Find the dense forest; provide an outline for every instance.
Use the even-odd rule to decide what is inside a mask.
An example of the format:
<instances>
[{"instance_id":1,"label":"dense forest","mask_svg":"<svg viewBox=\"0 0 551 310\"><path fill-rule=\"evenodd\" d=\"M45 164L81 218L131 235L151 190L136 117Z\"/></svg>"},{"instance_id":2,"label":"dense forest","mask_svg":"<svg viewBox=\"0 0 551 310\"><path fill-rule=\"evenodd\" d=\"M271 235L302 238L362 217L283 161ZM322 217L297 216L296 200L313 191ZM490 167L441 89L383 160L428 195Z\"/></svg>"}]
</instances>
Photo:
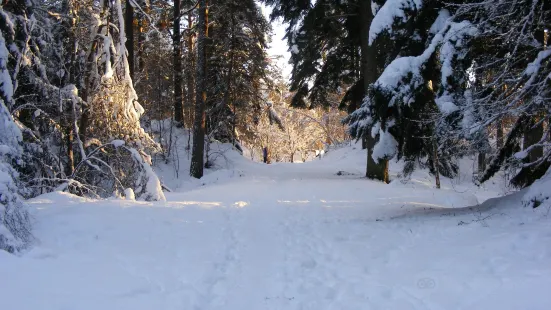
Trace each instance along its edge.
<instances>
[{"instance_id":1,"label":"dense forest","mask_svg":"<svg viewBox=\"0 0 551 310\"><path fill-rule=\"evenodd\" d=\"M512 185L522 189L551 176L551 49L548 45L551 22L551 0L440 1L436 0L126 0L0 0L0 248L15 253L32 243L33 237L25 200L51 191L67 191L76 195L95 198L129 196L149 201L164 200L164 186L152 168L156 163L173 161L176 143L184 144L191 157L190 176L199 179L212 164L208 145L214 142L227 143L238 151L257 160L264 149L270 150L268 162L306 160L313 151L351 139L361 140L366 153L365 177L389 183L388 161L404 160L404 178L417 169L429 169L438 188L441 175L452 179L458 172L458 159L468 155L477 156L477 183L485 182L500 171L507 174ZM271 32L271 20L285 23L292 70L289 82L285 80L276 60L267 55ZM529 203L534 208L550 197L551 190L537 193ZM262 4L271 7L270 20L262 14Z\"/></svg>"}]
</instances>

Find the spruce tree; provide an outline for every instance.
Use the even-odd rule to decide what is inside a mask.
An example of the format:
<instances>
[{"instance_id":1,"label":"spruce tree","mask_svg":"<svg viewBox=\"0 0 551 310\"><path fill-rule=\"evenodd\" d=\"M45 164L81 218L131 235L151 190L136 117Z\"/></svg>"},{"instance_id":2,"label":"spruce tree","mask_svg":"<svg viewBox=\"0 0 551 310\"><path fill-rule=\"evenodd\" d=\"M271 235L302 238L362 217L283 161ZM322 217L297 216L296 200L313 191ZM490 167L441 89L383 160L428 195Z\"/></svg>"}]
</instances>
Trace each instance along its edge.
<instances>
[{"instance_id":1,"label":"spruce tree","mask_svg":"<svg viewBox=\"0 0 551 310\"><path fill-rule=\"evenodd\" d=\"M525 187L546 174L551 164L551 154L544 148L550 144L549 125L544 131L545 123L549 124L549 111L551 104L549 97L551 67L550 63L551 51L549 47L549 35L551 20L551 4L547 1L493 1L471 5L459 6L458 17L475 23L481 31L475 42L473 50L476 57L476 65L472 68L473 74L480 83L476 84L472 97L471 110L477 109L485 112L468 124L467 130L482 128L497 128L498 144L491 151L486 169L479 179L483 182L488 180L502 168L513 174L512 183L519 187ZM503 125L510 122L509 126Z\"/></svg>"},{"instance_id":2,"label":"spruce tree","mask_svg":"<svg viewBox=\"0 0 551 310\"><path fill-rule=\"evenodd\" d=\"M208 68L207 132L210 137L223 142L230 142L238 147L237 131L246 135L250 128L245 120L245 115L258 113L260 107L264 105L263 88L270 87L270 79L268 75L267 38L271 29L255 1L251 0L239 1L230 0L222 1L213 2L213 8L210 13L210 18L214 21L213 26L209 29Z\"/></svg>"},{"instance_id":3,"label":"spruce tree","mask_svg":"<svg viewBox=\"0 0 551 310\"><path fill-rule=\"evenodd\" d=\"M437 10L443 5L436 1L388 1L379 8L372 22L369 37L369 43L379 50L378 60L385 69L377 79L370 86L362 107L348 117L351 133L355 136L371 135L380 137L373 151L374 159L404 158L406 162L406 173L410 172L416 162L426 158L425 165L437 175L439 171L449 176L457 172L450 151L444 147L454 143L453 137L449 137L450 126L455 126L460 118L459 107L466 102L465 88L467 76L466 72L470 62L466 52L468 39L476 34L476 29L469 23L453 23L448 10ZM383 59L381 50L389 51Z\"/></svg>"},{"instance_id":4,"label":"spruce tree","mask_svg":"<svg viewBox=\"0 0 551 310\"><path fill-rule=\"evenodd\" d=\"M197 25L198 29L197 46L196 88L196 92L195 113L193 129L193 139L192 156L190 170L190 175L195 178L202 178L204 166L205 124L206 118L205 114L207 95L207 80L206 76L207 66L206 42L208 38L208 11L207 0L199 0L198 13L198 20Z\"/></svg>"}]
</instances>

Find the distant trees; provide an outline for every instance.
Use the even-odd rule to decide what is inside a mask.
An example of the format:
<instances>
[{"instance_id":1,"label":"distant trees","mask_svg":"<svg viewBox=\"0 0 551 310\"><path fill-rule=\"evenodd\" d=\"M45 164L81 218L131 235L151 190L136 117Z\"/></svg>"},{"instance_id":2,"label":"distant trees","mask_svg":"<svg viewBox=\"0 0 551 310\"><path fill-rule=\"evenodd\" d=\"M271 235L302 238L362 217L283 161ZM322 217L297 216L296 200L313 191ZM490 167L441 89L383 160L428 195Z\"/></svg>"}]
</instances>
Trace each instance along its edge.
<instances>
[{"instance_id":1,"label":"distant trees","mask_svg":"<svg viewBox=\"0 0 551 310\"><path fill-rule=\"evenodd\" d=\"M293 95L287 92L278 93L274 91L268 98L264 111L256 121L256 125L251 127L252 135L241 136L240 141L254 154L261 155L264 147L268 148L273 162L285 162L306 161L314 156L316 151L324 150L329 145L341 143L349 137L345 134L345 128L341 123L341 119L346 114L338 109L338 96L334 97L333 106L327 109L319 108L304 110L294 108L290 105Z\"/></svg>"},{"instance_id":2,"label":"distant trees","mask_svg":"<svg viewBox=\"0 0 551 310\"><path fill-rule=\"evenodd\" d=\"M207 105L208 109L207 124L209 133L215 140L236 143L236 129L245 130L240 114L256 114L260 106L264 105L263 98L263 92L273 86L272 78L269 74L268 57L266 51L271 27L254 0L238 1L214 1L211 12L211 17L214 23L209 32L210 43L208 50L208 63L207 77L210 82L207 91Z\"/></svg>"},{"instance_id":3,"label":"distant trees","mask_svg":"<svg viewBox=\"0 0 551 310\"><path fill-rule=\"evenodd\" d=\"M360 107L367 88L384 68L376 62L377 50L366 43L373 14L370 2L361 0L346 1L325 0L312 2L306 1L266 0L266 3L273 6L272 18L281 18L288 24L287 35L293 69L291 80L291 90L296 92L291 106L305 108L328 107L330 94L345 89L345 93L340 102L341 109L351 112ZM371 155L376 141L369 135L359 135L367 144L368 159L366 177L388 182L388 167L387 160L375 161Z\"/></svg>"}]
</instances>

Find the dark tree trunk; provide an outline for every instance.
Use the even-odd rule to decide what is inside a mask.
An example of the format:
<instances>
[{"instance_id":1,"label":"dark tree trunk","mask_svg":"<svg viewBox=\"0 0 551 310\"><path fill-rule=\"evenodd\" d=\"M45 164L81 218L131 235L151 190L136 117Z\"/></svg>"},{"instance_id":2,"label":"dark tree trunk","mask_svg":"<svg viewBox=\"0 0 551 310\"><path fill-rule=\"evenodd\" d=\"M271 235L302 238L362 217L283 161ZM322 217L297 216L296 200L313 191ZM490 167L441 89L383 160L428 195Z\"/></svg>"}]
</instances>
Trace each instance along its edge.
<instances>
[{"instance_id":1,"label":"dark tree trunk","mask_svg":"<svg viewBox=\"0 0 551 310\"><path fill-rule=\"evenodd\" d=\"M545 161L538 163L543 158L544 151L542 146L534 146L541 141L544 133L544 127L541 117L537 116L528 116L524 130L523 145L524 150L533 147L528 153L526 158L524 158L524 162L532 165L524 167L511 179L511 184L521 188L529 186L535 181L543 176L548 169L550 164Z\"/></svg>"},{"instance_id":2,"label":"dark tree trunk","mask_svg":"<svg viewBox=\"0 0 551 310\"><path fill-rule=\"evenodd\" d=\"M134 9L132 5L132 0L127 0L126 4L125 15L125 22L126 40L125 44L128 55L127 59L128 61L129 69L131 78L134 79L135 66L134 61L134 30L133 32Z\"/></svg>"},{"instance_id":3,"label":"dark tree trunk","mask_svg":"<svg viewBox=\"0 0 551 310\"><path fill-rule=\"evenodd\" d=\"M230 100L231 90L231 83L233 79L234 56L234 42L235 44L234 35L234 18L232 12L230 12L232 22L231 25L231 29L230 34L232 38L230 42L229 60L229 64L228 71L226 79L226 90L223 99L223 107L228 105Z\"/></svg>"},{"instance_id":4,"label":"dark tree trunk","mask_svg":"<svg viewBox=\"0 0 551 310\"><path fill-rule=\"evenodd\" d=\"M503 124L502 120L498 120L496 124L496 145L497 149L501 149L503 146L504 137Z\"/></svg>"},{"instance_id":5,"label":"dark tree trunk","mask_svg":"<svg viewBox=\"0 0 551 310\"><path fill-rule=\"evenodd\" d=\"M67 157L68 159L65 171L66 176L70 176L73 174L74 170L74 166L73 135L73 131L72 126L70 126L66 128L67 143Z\"/></svg>"},{"instance_id":6,"label":"dark tree trunk","mask_svg":"<svg viewBox=\"0 0 551 310\"><path fill-rule=\"evenodd\" d=\"M138 14L138 29L137 27L138 32L137 53L138 72L143 72L145 65L145 61L143 56L145 43L146 39L145 35L145 31L146 23L144 23L146 18L145 14L148 14L150 11L150 1L141 1L141 7L143 10L143 13L141 9Z\"/></svg>"},{"instance_id":7,"label":"dark tree trunk","mask_svg":"<svg viewBox=\"0 0 551 310\"><path fill-rule=\"evenodd\" d=\"M68 37L64 41L64 50L68 52L68 57L66 65L68 69L68 75L65 75L64 79L61 84L61 88L69 84L74 84L80 92L83 86L78 83L78 75L76 63L77 59L76 47L77 43L76 32L76 19L72 1L66 0L62 3L64 15L65 14L71 18L64 19L64 36ZM65 112L66 118L64 126L66 126L65 131L67 151L67 164L65 168L65 172L66 176L72 176L74 169L74 134L76 129L74 126L76 120L75 119L74 107L72 106Z\"/></svg>"},{"instance_id":8,"label":"dark tree trunk","mask_svg":"<svg viewBox=\"0 0 551 310\"><path fill-rule=\"evenodd\" d=\"M206 79L206 39L208 35L208 17L207 0L199 0L198 25L197 54L196 87L196 93L195 116L193 130L193 136L192 155L190 171L190 176L197 178L201 178L203 174L205 126Z\"/></svg>"},{"instance_id":9,"label":"dark tree trunk","mask_svg":"<svg viewBox=\"0 0 551 310\"><path fill-rule=\"evenodd\" d=\"M174 3L173 35L173 62L174 84L174 118L177 127L183 127L183 109L182 102L183 98L182 85L182 64L181 43L180 16L181 4L181 0L175 0Z\"/></svg>"},{"instance_id":10,"label":"dark tree trunk","mask_svg":"<svg viewBox=\"0 0 551 310\"><path fill-rule=\"evenodd\" d=\"M192 113L194 104L195 96L195 79L193 71L195 64L193 34L193 32L189 30L187 38L187 51L186 78L187 85L186 100L186 108L188 119L187 123L189 128L191 128L193 123L194 118ZM188 15L188 28L192 29L191 28L193 23L193 13L190 11Z\"/></svg>"},{"instance_id":11,"label":"dark tree trunk","mask_svg":"<svg viewBox=\"0 0 551 310\"><path fill-rule=\"evenodd\" d=\"M376 81L377 77L377 70L375 58L375 51L373 47L369 45L369 32L371 23L373 19L370 2L366 0L360 0L360 11L361 33L361 58L364 87L364 93L366 95L370 84ZM388 183L389 181L388 160L381 160L377 163L372 157L373 149L377 141L369 132L366 138L365 136L367 151L367 161L366 176L367 178L379 180Z\"/></svg>"},{"instance_id":12,"label":"dark tree trunk","mask_svg":"<svg viewBox=\"0 0 551 310\"><path fill-rule=\"evenodd\" d=\"M144 70L145 64L143 53L145 43L144 26L143 21L143 17L141 14L138 21L138 39L137 54L138 72L142 72Z\"/></svg>"},{"instance_id":13,"label":"dark tree trunk","mask_svg":"<svg viewBox=\"0 0 551 310\"><path fill-rule=\"evenodd\" d=\"M523 145L523 149L526 149L531 146L538 143L541 139L543 135L544 131L543 123L540 121L541 119L534 116L530 121L527 130L524 135ZM543 156L543 147L534 147L529 153L527 159L526 157L527 162L535 162Z\"/></svg>"},{"instance_id":14,"label":"dark tree trunk","mask_svg":"<svg viewBox=\"0 0 551 310\"><path fill-rule=\"evenodd\" d=\"M438 149L435 139L432 143L433 149L433 166L435 177L436 188L439 189L441 188L440 177L439 168L440 162L439 164Z\"/></svg>"},{"instance_id":15,"label":"dark tree trunk","mask_svg":"<svg viewBox=\"0 0 551 310\"><path fill-rule=\"evenodd\" d=\"M481 176L483 175L486 169L486 155L484 152L480 152L478 155L478 175Z\"/></svg>"}]
</instances>

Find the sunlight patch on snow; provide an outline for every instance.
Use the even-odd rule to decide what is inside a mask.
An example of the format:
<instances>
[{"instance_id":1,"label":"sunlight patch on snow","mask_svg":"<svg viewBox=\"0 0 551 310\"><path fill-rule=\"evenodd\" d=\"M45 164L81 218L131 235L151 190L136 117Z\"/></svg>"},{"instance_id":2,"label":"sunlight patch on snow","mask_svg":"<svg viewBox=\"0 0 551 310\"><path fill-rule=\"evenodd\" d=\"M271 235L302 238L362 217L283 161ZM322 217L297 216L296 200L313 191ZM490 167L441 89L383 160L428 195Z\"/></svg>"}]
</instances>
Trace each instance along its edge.
<instances>
[{"instance_id":1,"label":"sunlight patch on snow","mask_svg":"<svg viewBox=\"0 0 551 310\"><path fill-rule=\"evenodd\" d=\"M50 204L55 203L57 204L61 202L73 204L85 202L90 202L95 200L86 198L71 194L72 193L63 192L59 191L55 191L50 193L44 194L37 197L29 200L28 203L33 204Z\"/></svg>"},{"instance_id":2,"label":"sunlight patch on snow","mask_svg":"<svg viewBox=\"0 0 551 310\"><path fill-rule=\"evenodd\" d=\"M415 202L413 201L404 202L404 204L406 204L416 206L428 207L441 208L449 208L443 205L430 203Z\"/></svg>"},{"instance_id":3,"label":"sunlight patch on snow","mask_svg":"<svg viewBox=\"0 0 551 310\"><path fill-rule=\"evenodd\" d=\"M249 205L249 203L244 201L238 201L233 204L235 207L242 208Z\"/></svg>"},{"instance_id":4,"label":"sunlight patch on snow","mask_svg":"<svg viewBox=\"0 0 551 310\"><path fill-rule=\"evenodd\" d=\"M198 206L202 208L206 208L221 207L223 203L219 202L199 201L173 201L166 204L172 206L176 208L183 208L189 206Z\"/></svg>"}]
</instances>

